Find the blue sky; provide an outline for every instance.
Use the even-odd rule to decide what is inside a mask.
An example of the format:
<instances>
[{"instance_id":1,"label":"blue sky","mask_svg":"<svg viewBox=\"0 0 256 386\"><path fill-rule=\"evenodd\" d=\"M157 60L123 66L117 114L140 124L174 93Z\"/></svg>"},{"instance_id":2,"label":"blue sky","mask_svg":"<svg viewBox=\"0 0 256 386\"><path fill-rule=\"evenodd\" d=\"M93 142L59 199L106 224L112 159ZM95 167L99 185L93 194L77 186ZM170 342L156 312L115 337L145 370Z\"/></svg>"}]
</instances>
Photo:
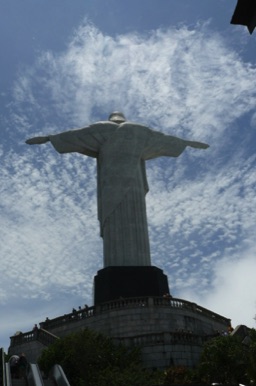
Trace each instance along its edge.
<instances>
[{"instance_id":1,"label":"blue sky","mask_svg":"<svg viewBox=\"0 0 256 386\"><path fill-rule=\"evenodd\" d=\"M232 319L232 325L245 324L255 328L256 300L256 259L255 223L256 219L255 175L256 101L255 34L250 35L245 27L229 25L237 1L213 0L122 0L75 0L0 0L1 88L0 197L1 214L0 223L1 266L0 299L1 324L0 345L8 347L9 337L17 331L29 331L35 323L69 312L74 307L93 304L92 297L93 277L103 265L102 246L97 219L95 160L76 154L60 156L49 144L35 147L25 145L24 141L31 136L52 134L74 128L78 128L107 117L111 111L120 110L131 120L140 122L165 133L211 144L206 151L188 149L177 159L163 158L146 162L150 190L146 197L152 257L152 264L162 268L168 276L171 294L194 302Z\"/></svg>"}]
</instances>

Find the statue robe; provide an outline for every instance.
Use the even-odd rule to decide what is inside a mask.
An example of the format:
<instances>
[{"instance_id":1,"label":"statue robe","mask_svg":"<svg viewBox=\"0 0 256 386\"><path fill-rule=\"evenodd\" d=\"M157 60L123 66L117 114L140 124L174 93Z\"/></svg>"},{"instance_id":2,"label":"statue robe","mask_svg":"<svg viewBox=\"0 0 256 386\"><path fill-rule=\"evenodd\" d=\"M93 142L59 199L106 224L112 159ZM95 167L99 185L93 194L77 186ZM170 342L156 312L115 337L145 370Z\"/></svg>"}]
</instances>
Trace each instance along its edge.
<instances>
[{"instance_id":1,"label":"statue robe","mask_svg":"<svg viewBox=\"0 0 256 386\"><path fill-rule=\"evenodd\" d=\"M49 136L51 143L59 153L77 152L89 156L97 158L98 217L99 218L103 243L104 267L113 266L151 266L145 198L148 188L145 167L145 160L163 156L178 157L186 147L186 141L181 139L154 131L145 126L136 123L126 122L119 124L108 121L102 121L81 129L69 131Z\"/></svg>"}]
</instances>

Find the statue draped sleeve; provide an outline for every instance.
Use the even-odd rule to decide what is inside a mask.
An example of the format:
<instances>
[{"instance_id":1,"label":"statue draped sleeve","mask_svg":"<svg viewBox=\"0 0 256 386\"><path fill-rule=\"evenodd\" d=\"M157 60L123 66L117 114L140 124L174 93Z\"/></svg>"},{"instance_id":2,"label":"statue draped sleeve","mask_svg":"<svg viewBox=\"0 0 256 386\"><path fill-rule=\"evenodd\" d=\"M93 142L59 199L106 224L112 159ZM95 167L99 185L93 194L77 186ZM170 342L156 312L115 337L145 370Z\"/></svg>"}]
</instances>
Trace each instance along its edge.
<instances>
[{"instance_id":1,"label":"statue draped sleeve","mask_svg":"<svg viewBox=\"0 0 256 386\"><path fill-rule=\"evenodd\" d=\"M103 143L107 140L110 134L116 130L117 125L110 122L99 122L86 127L81 129L73 130L68 131L54 135L50 135L49 138L56 151L60 153L68 153L75 152L83 154L88 156L97 158L101 147Z\"/></svg>"},{"instance_id":2,"label":"statue draped sleeve","mask_svg":"<svg viewBox=\"0 0 256 386\"><path fill-rule=\"evenodd\" d=\"M174 157L178 157L185 149L187 145L187 141L180 138L169 135L166 135L160 132L152 131L154 130L149 129L148 136L142 155L143 159L147 160L163 156Z\"/></svg>"}]
</instances>

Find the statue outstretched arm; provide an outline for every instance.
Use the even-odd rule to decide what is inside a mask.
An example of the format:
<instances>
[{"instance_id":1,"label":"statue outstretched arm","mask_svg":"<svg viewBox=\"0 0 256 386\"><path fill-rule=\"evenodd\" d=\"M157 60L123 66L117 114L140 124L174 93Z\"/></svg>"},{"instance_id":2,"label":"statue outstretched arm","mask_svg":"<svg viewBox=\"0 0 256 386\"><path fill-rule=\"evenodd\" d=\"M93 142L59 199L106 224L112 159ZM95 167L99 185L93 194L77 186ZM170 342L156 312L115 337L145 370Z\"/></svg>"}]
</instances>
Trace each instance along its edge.
<instances>
[{"instance_id":1,"label":"statue outstretched arm","mask_svg":"<svg viewBox=\"0 0 256 386\"><path fill-rule=\"evenodd\" d=\"M37 136L39 137L35 137L25 140L26 144L33 145L37 144L37 145L46 143L50 141L50 140L49 136Z\"/></svg>"},{"instance_id":2,"label":"statue outstretched arm","mask_svg":"<svg viewBox=\"0 0 256 386\"><path fill-rule=\"evenodd\" d=\"M26 143L30 145L38 145L43 144L49 142L52 144L56 151L62 154L76 152L85 155L93 157L97 157L101 143L104 139L101 134L102 128L104 129L104 125L100 125L100 128L96 125L92 125L81 129L71 130L57 134L50 135L46 136L39 136L28 139Z\"/></svg>"},{"instance_id":3,"label":"statue outstretched arm","mask_svg":"<svg viewBox=\"0 0 256 386\"><path fill-rule=\"evenodd\" d=\"M184 151L187 146L198 149L206 149L210 146L204 143L195 141L191 141L168 135L158 132L150 130L149 135L148 141L145 150L144 155L144 159L150 159L162 156L177 157Z\"/></svg>"},{"instance_id":4,"label":"statue outstretched arm","mask_svg":"<svg viewBox=\"0 0 256 386\"><path fill-rule=\"evenodd\" d=\"M185 141L186 146L189 146L193 148L202 149L206 149L210 146L209 145L201 142L193 141L189 141L185 140L184 143Z\"/></svg>"}]
</instances>

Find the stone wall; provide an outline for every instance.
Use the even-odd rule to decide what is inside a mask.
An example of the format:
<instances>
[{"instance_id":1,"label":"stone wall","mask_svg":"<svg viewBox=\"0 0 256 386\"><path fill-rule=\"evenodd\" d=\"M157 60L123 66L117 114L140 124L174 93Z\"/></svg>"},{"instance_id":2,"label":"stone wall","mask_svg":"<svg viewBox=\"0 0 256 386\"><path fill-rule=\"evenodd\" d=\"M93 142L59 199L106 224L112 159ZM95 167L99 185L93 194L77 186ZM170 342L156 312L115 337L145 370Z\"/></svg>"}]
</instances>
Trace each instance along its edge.
<instances>
[{"instance_id":1,"label":"stone wall","mask_svg":"<svg viewBox=\"0 0 256 386\"><path fill-rule=\"evenodd\" d=\"M33 340L33 341L24 342L20 344L10 348L8 353L11 355L19 355L24 352L29 363L36 363L42 352L46 347L46 346L37 340Z\"/></svg>"}]
</instances>

